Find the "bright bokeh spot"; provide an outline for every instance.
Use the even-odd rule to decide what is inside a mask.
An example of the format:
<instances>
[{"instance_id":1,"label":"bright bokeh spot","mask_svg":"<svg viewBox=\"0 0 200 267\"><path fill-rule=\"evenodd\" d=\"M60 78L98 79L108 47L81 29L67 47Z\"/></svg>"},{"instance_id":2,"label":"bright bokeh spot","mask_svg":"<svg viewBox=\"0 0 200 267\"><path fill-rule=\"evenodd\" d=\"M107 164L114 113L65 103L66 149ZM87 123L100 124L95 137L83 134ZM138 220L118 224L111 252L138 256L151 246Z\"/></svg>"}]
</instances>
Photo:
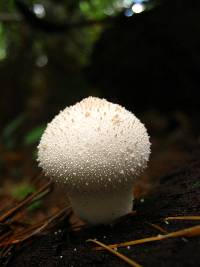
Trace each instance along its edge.
<instances>
[{"instance_id":1,"label":"bright bokeh spot","mask_svg":"<svg viewBox=\"0 0 200 267\"><path fill-rule=\"evenodd\" d=\"M41 4L34 4L33 7L33 11L36 15L37 17L41 18L45 17L46 13L44 6Z\"/></svg>"},{"instance_id":2,"label":"bright bokeh spot","mask_svg":"<svg viewBox=\"0 0 200 267\"><path fill-rule=\"evenodd\" d=\"M126 17L130 17L134 14L131 8L128 9L127 8L124 12L124 14Z\"/></svg>"},{"instance_id":3,"label":"bright bokeh spot","mask_svg":"<svg viewBox=\"0 0 200 267\"><path fill-rule=\"evenodd\" d=\"M40 55L37 59L36 61L36 65L41 68L47 65L48 61L48 59L47 55L43 54L44 55Z\"/></svg>"},{"instance_id":4,"label":"bright bokeh spot","mask_svg":"<svg viewBox=\"0 0 200 267\"><path fill-rule=\"evenodd\" d=\"M136 14L143 12L145 10L145 6L143 4L137 3L133 5L132 8L133 13L137 13Z\"/></svg>"}]
</instances>

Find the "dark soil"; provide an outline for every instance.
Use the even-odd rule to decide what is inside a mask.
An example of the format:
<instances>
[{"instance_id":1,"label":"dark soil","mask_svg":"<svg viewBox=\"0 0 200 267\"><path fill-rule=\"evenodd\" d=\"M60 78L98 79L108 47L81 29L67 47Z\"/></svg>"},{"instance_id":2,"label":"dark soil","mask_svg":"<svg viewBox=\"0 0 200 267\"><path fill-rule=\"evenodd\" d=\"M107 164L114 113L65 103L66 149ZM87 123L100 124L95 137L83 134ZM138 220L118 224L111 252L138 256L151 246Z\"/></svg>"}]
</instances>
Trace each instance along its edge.
<instances>
[{"instance_id":1,"label":"dark soil","mask_svg":"<svg viewBox=\"0 0 200 267\"><path fill-rule=\"evenodd\" d=\"M87 228L77 232L68 233L66 225L56 231L36 238L27 245L27 243L18 251L10 262L9 267L50 267L63 266L67 267L96 266L104 266L108 267L113 266L128 266L124 262L107 252L100 252L92 250L94 245L85 241L90 238L96 238L104 243L109 244L123 242L159 234L161 233L147 223L153 223L161 226L165 229L170 232L198 224L198 221L171 221L167 225L163 219L168 216L189 215L200 215L200 150L194 151L193 149L190 153L190 159L179 167L160 178L160 184L143 201L137 200L134 205L134 210L137 210L137 214L125 217L119 222L111 226L104 226ZM145 266L200 266L200 237L194 237L192 238L181 238L171 239L145 244L133 246L129 248L120 248L119 251L141 264Z\"/></svg>"}]
</instances>

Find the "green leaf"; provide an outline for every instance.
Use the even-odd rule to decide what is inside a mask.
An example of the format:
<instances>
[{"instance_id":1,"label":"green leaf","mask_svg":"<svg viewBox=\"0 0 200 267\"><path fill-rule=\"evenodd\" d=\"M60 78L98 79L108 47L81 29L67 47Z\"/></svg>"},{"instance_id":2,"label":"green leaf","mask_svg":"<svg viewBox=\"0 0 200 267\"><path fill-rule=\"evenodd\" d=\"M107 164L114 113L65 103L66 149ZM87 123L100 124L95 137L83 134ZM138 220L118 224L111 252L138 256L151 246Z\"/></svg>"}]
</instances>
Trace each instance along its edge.
<instances>
[{"instance_id":1,"label":"green leaf","mask_svg":"<svg viewBox=\"0 0 200 267\"><path fill-rule=\"evenodd\" d=\"M85 17L92 19L101 19L105 17L107 12L105 12L109 9L113 11L113 13L119 13L118 8L115 7L115 4L121 1L111 0L92 0L88 1L85 0L81 1L80 0L79 8L80 6L80 10Z\"/></svg>"},{"instance_id":2,"label":"green leaf","mask_svg":"<svg viewBox=\"0 0 200 267\"><path fill-rule=\"evenodd\" d=\"M5 53L7 52L6 49L6 38L5 33L3 29L3 26L0 22L0 61L4 59L5 59L7 54Z\"/></svg>"},{"instance_id":3,"label":"green leaf","mask_svg":"<svg viewBox=\"0 0 200 267\"><path fill-rule=\"evenodd\" d=\"M30 205L27 209L30 211L33 211L42 207L42 201L40 200L38 200L36 201Z\"/></svg>"},{"instance_id":4,"label":"green leaf","mask_svg":"<svg viewBox=\"0 0 200 267\"><path fill-rule=\"evenodd\" d=\"M36 188L33 186L29 184L21 184L19 185L11 191L11 194L15 199L20 200L24 199L26 197L30 194L36 192ZM41 208L42 204L42 202L41 200L37 200L27 207L27 210L32 211L36 210L37 209Z\"/></svg>"},{"instance_id":5,"label":"green leaf","mask_svg":"<svg viewBox=\"0 0 200 267\"><path fill-rule=\"evenodd\" d=\"M18 200L21 200L31 193L35 192L36 191L35 187L29 184L21 184L19 185L11 191L11 195Z\"/></svg>"},{"instance_id":6,"label":"green leaf","mask_svg":"<svg viewBox=\"0 0 200 267\"><path fill-rule=\"evenodd\" d=\"M33 129L29 132L26 135L24 139L24 144L27 145L31 145L37 143L40 139L45 129L45 125L40 125L42 126L39 126Z\"/></svg>"}]
</instances>

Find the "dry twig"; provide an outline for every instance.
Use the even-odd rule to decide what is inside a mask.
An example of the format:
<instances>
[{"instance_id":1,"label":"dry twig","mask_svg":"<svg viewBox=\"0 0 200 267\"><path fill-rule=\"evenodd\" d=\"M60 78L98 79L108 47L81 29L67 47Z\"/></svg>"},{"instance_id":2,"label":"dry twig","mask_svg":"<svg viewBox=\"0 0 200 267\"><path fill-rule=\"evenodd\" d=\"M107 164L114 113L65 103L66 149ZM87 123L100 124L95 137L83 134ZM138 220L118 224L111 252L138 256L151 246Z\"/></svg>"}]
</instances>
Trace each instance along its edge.
<instances>
[{"instance_id":1,"label":"dry twig","mask_svg":"<svg viewBox=\"0 0 200 267\"><path fill-rule=\"evenodd\" d=\"M159 241L170 238L184 237L188 237L199 236L200 234L200 225L199 225L177 231L163 235L154 236L132 241L125 242L117 244L108 245L108 247L112 249L114 248L130 246L134 245L147 243L157 241ZM103 248L101 247L97 247L94 249L99 250L103 250Z\"/></svg>"},{"instance_id":2,"label":"dry twig","mask_svg":"<svg viewBox=\"0 0 200 267\"><path fill-rule=\"evenodd\" d=\"M39 225L30 227L30 229L27 229L16 234L16 236L12 237L12 240L9 240L0 244L0 247L5 247L11 245L20 243L27 240L32 237L40 233L45 229L52 223L56 220L63 217L64 216L68 213L68 216L70 216L69 210L70 212L71 207L66 207L68 208L65 208L54 215L44 223L45 222L41 222Z\"/></svg>"},{"instance_id":3,"label":"dry twig","mask_svg":"<svg viewBox=\"0 0 200 267\"><path fill-rule=\"evenodd\" d=\"M48 182L40 188L36 193L30 195L22 201L16 206L13 208L12 208L3 214L0 218L0 222L2 223L8 220L13 217L17 213L21 210L28 206L35 201L38 200L43 197L51 191L51 188L52 182Z\"/></svg>"},{"instance_id":4,"label":"dry twig","mask_svg":"<svg viewBox=\"0 0 200 267\"><path fill-rule=\"evenodd\" d=\"M200 220L200 216L170 216L172 217L167 217L164 219L165 221L172 220Z\"/></svg>"},{"instance_id":5,"label":"dry twig","mask_svg":"<svg viewBox=\"0 0 200 267\"><path fill-rule=\"evenodd\" d=\"M121 259L131 266L136 267L141 267L141 265L124 255L120 253L119 252L114 250L108 246L99 241L91 239L88 239L87 242L92 242L99 245L102 248L108 251Z\"/></svg>"},{"instance_id":6,"label":"dry twig","mask_svg":"<svg viewBox=\"0 0 200 267\"><path fill-rule=\"evenodd\" d=\"M151 226L155 229L160 231L161 232L165 234L169 234L168 233L165 229L160 226L159 225L147 222L147 224Z\"/></svg>"}]
</instances>

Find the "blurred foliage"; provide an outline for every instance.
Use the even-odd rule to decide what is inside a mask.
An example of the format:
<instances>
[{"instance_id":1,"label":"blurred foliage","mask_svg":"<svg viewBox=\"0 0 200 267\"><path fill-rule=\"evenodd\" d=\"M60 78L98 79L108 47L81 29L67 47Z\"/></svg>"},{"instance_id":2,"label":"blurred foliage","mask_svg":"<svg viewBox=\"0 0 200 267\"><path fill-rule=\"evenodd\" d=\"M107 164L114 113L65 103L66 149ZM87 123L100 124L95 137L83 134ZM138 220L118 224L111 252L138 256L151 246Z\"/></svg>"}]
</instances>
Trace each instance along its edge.
<instances>
[{"instance_id":1,"label":"blurred foliage","mask_svg":"<svg viewBox=\"0 0 200 267\"><path fill-rule=\"evenodd\" d=\"M18 145L17 142L17 137L24 127L27 122L27 117L23 114L18 115L15 119L11 121L4 127L0 136L0 139L6 149L13 149ZM46 127L47 126L43 124L32 128L24 134L22 145L26 146L30 146L35 144L38 143L42 135L42 134Z\"/></svg>"},{"instance_id":2,"label":"blurred foliage","mask_svg":"<svg viewBox=\"0 0 200 267\"><path fill-rule=\"evenodd\" d=\"M29 147L33 147L39 140L46 124L59 110L89 95L101 96L101 91L96 88L92 88L85 76L85 71L90 63L90 58L94 45L100 36L101 32L107 27L104 23L94 24L87 27L82 27L80 23L89 20L98 21L104 20L104 18L116 16L135 3L146 3L147 0L67 0L60 1L50 0L22 0L33 13L40 19L46 20L55 23L79 23L79 27L69 28L66 32L50 34L33 25L29 21L25 20L16 5L15 0L9 0L5 1L0 1L0 72L1 86L2 90L0 100L0 125L2 125L0 132L0 140L6 149L14 149L18 146ZM6 17L8 20L2 19Z\"/></svg>"},{"instance_id":3,"label":"blurred foliage","mask_svg":"<svg viewBox=\"0 0 200 267\"><path fill-rule=\"evenodd\" d=\"M18 186L13 188L11 193L13 197L17 199L17 200L21 200L28 196L30 194L35 192L36 190L36 189L33 185L29 184L19 184Z\"/></svg>"},{"instance_id":4,"label":"blurred foliage","mask_svg":"<svg viewBox=\"0 0 200 267\"><path fill-rule=\"evenodd\" d=\"M44 18L56 22L80 22L89 19L100 20L108 16L115 16L121 12L121 11L135 3L145 3L150 0L64 0L58 2L54 0L30 0L25 2L39 18ZM82 56L86 53L85 57L88 57L88 53L92 45L98 37L102 27L92 26L85 29L79 28L75 30L76 33L70 34L70 38L67 36L63 37L67 43L73 43L73 54L79 58L81 62L87 62L86 58L84 61L80 57L80 53ZM7 23L0 23L0 60L5 58L6 53L5 49L9 47L9 42L15 42L15 45L20 45L20 38L24 38L23 33L19 29L26 26L20 23L16 23L11 25ZM14 0L9 0L7 1L0 1L0 9L2 14L7 13L15 15L20 15L16 7ZM37 33L33 41L33 46L36 54L40 54L42 49L47 50L49 44L46 38L42 38L42 36ZM7 47L6 44L6 36L10 36L7 39ZM78 54L78 49L82 50ZM52 37L50 42L53 42ZM77 48L78 41L80 42Z\"/></svg>"},{"instance_id":5,"label":"blurred foliage","mask_svg":"<svg viewBox=\"0 0 200 267\"><path fill-rule=\"evenodd\" d=\"M25 117L26 118L24 114L21 114L12 120L4 127L0 136L0 139L6 149L13 149L16 145L17 139L16 141L17 133L18 131L25 121Z\"/></svg>"},{"instance_id":6,"label":"blurred foliage","mask_svg":"<svg viewBox=\"0 0 200 267\"><path fill-rule=\"evenodd\" d=\"M25 118L25 116L24 115L20 115L13 120L14 121L9 122L3 130L2 133L2 137L4 141L5 141L11 137L12 137L12 136L22 124L24 122Z\"/></svg>"},{"instance_id":7,"label":"blurred foliage","mask_svg":"<svg viewBox=\"0 0 200 267\"><path fill-rule=\"evenodd\" d=\"M5 33L3 27L2 23L1 25L0 23L0 60L4 60L2 59L6 58L6 40Z\"/></svg>"},{"instance_id":8,"label":"blurred foliage","mask_svg":"<svg viewBox=\"0 0 200 267\"><path fill-rule=\"evenodd\" d=\"M124 1L104 0L92 0L88 1L84 0L85 1L80 1L80 10L86 17L94 19L101 19L107 15L113 15L117 13L118 10L119 12L118 8L123 2Z\"/></svg>"},{"instance_id":9,"label":"blurred foliage","mask_svg":"<svg viewBox=\"0 0 200 267\"><path fill-rule=\"evenodd\" d=\"M34 7L38 8L36 12L40 12L44 11L44 15L40 14L50 20L59 22L60 21L76 21L74 22L80 21L84 19L101 19L108 15L113 15L118 13L122 9L124 0L92 0L88 1L84 0L68 0L57 2L58 1L42 0L40 1L34 0L25 2L34 12ZM69 47L71 53L79 59L81 64L87 61L88 52L90 52L91 46L98 37L100 31L99 27L91 27L93 28L81 29L76 30L76 33L70 34L70 39L63 36L66 42L67 43L71 43ZM20 38L24 38L23 33L20 37L20 30L19 30L22 26L19 22L14 25L9 25L6 23L0 23L0 61L6 57L6 49L9 49L9 42L15 42L15 46L20 44ZM33 39L33 50L39 55L42 50L47 50L48 45L46 35L44 39L40 35ZM10 15L18 14L18 10L16 8L14 0L10 0L6 1L0 1L0 9L3 14L9 12ZM77 51L81 48L81 52ZM82 57L85 55L84 60Z\"/></svg>"},{"instance_id":10,"label":"blurred foliage","mask_svg":"<svg viewBox=\"0 0 200 267\"><path fill-rule=\"evenodd\" d=\"M36 188L32 185L27 183L28 184L22 183L12 189L11 194L16 200L20 201L27 197L29 195L35 192L36 192ZM37 200L28 207L29 212L30 211L33 211L39 208L41 208L42 204L42 202L41 200Z\"/></svg>"},{"instance_id":11,"label":"blurred foliage","mask_svg":"<svg viewBox=\"0 0 200 267\"><path fill-rule=\"evenodd\" d=\"M15 7L14 0L9 0L5 1L0 1L0 10L3 11L11 11L9 12L13 11L14 7Z\"/></svg>"},{"instance_id":12,"label":"blurred foliage","mask_svg":"<svg viewBox=\"0 0 200 267\"><path fill-rule=\"evenodd\" d=\"M23 19L16 5L14 0L0 1L0 75L2 91L0 101L0 112L3 116L0 117L0 124L5 126L1 130L0 137L6 147L11 149L17 144L24 143L24 145L29 145L37 142L42 132L43 126L38 126L53 115L61 108L73 101L86 95L90 94L91 90L83 76L82 69L89 64L91 51L94 44L102 30L103 26L98 25L94 25L90 27L83 27L73 28L62 34L49 35L35 28ZM113 0L96 0L92 1L68 0L58 2L51 0L31 0L23 2L37 14L42 15L44 19L58 23L73 22L80 22L89 19L100 19L106 16L105 10L119 1ZM23 139L19 142L17 134L18 130L24 127L25 119L26 114L27 133ZM4 17L12 19L11 21L3 20Z\"/></svg>"},{"instance_id":13,"label":"blurred foliage","mask_svg":"<svg viewBox=\"0 0 200 267\"><path fill-rule=\"evenodd\" d=\"M24 142L25 145L31 145L37 143L40 139L44 131L44 129L47 127L44 125L40 125L42 126L39 126L35 128L34 128L25 135Z\"/></svg>"}]
</instances>

